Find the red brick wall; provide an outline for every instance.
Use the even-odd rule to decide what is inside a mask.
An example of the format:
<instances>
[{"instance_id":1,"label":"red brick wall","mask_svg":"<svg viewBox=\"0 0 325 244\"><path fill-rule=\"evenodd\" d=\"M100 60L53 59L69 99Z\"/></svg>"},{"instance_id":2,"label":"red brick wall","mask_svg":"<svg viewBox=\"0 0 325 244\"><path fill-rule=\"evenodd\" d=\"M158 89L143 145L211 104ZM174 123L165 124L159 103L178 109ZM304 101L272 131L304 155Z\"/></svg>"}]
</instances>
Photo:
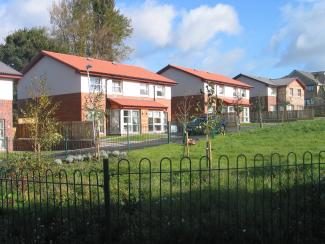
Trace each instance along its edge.
<instances>
[{"instance_id":1,"label":"red brick wall","mask_svg":"<svg viewBox=\"0 0 325 244\"><path fill-rule=\"evenodd\" d=\"M4 119L5 121L5 136L9 138L9 150L12 151L13 147L13 140L12 142L14 135L13 129L13 125L12 118L13 120L12 107L12 101L6 100L0 100L0 119Z\"/></svg>"},{"instance_id":2,"label":"red brick wall","mask_svg":"<svg viewBox=\"0 0 325 244\"><path fill-rule=\"evenodd\" d=\"M81 100L82 94L80 93L75 93L73 94L68 94L62 95L52 96L53 101L59 104L57 112L57 119L60 121L81 121L82 117L82 105ZM17 104L19 109L23 109L28 99L23 99L25 100L18 100Z\"/></svg>"},{"instance_id":3,"label":"red brick wall","mask_svg":"<svg viewBox=\"0 0 325 244\"><path fill-rule=\"evenodd\" d=\"M190 116L193 116L205 113L203 112L202 112L204 108L204 95L192 95L188 96L184 96L173 97L171 101L172 110L171 113L171 120L173 121L177 121L177 115L182 108L181 109L184 100L186 97L190 100L191 106L190 113L189 111ZM197 111L197 107L199 103L200 105L200 112Z\"/></svg>"}]
</instances>

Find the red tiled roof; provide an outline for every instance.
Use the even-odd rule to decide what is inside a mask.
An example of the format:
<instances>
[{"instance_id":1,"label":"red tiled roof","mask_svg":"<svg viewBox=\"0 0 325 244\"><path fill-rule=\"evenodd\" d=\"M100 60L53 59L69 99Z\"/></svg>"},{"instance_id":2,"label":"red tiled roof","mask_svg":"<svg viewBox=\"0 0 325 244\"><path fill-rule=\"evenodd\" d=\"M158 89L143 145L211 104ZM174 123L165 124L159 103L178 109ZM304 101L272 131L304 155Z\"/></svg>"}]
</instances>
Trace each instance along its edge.
<instances>
[{"instance_id":1,"label":"red tiled roof","mask_svg":"<svg viewBox=\"0 0 325 244\"><path fill-rule=\"evenodd\" d=\"M222 99L224 103L228 105L232 105L236 104L236 99L221 97L218 98ZM249 106L250 104L249 100L247 99L241 99L239 103L241 105L245 105Z\"/></svg>"},{"instance_id":2,"label":"red tiled roof","mask_svg":"<svg viewBox=\"0 0 325 244\"><path fill-rule=\"evenodd\" d=\"M130 107L139 108L167 108L167 106L155 101L142 100L123 98L109 98L110 101L117 104L122 107L123 107L132 108Z\"/></svg>"},{"instance_id":3,"label":"red tiled roof","mask_svg":"<svg viewBox=\"0 0 325 244\"><path fill-rule=\"evenodd\" d=\"M226 76L220 74L212 73L204 71L180 66L173 65L169 65L156 73L160 74L166 70L171 67L182 71L190 74L207 81L210 81L227 85L227 84L233 86L246 88L250 88L252 87L244 83Z\"/></svg>"},{"instance_id":4,"label":"red tiled roof","mask_svg":"<svg viewBox=\"0 0 325 244\"><path fill-rule=\"evenodd\" d=\"M143 68L136 66L121 64L114 63L114 62L78 56L59 53L52 52L48 51L41 51L38 55L34 57L29 65L25 67L23 73L25 73L34 66L35 63L43 57L47 56L52 58L73 68L79 72L86 74L87 71L86 66L89 65L93 66L89 70L90 74L95 75L114 78L124 78L134 80L140 80L146 82L153 82L160 83L168 85L174 85L177 83L172 80L155 73L147 70Z\"/></svg>"}]
</instances>

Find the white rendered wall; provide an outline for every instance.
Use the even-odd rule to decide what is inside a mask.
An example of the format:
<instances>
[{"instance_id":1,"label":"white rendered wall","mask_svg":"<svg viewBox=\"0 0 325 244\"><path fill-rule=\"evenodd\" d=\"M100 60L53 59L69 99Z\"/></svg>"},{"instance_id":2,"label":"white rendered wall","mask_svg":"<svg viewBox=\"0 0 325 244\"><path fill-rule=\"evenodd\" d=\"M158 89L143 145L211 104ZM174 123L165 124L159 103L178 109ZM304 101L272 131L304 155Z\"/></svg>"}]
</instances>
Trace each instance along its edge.
<instances>
[{"instance_id":1,"label":"white rendered wall","mask_svg":"<svg viewBox=\"0 0 325 244\"><path fill-rule=\"evenodd\" d=\"M41 77L46 77L46 84L48 91L50 95L60 95L65 94L80 93L81 89L80 74L75 71L74 69L55 60L49 57L45 56L34 65L23 77L18 83L17 87L17 91L18 99L23 99L30 98L31 85L33 81L38 79Z\"/></svg>"},{"instance_id":2,"label":"white rendered wall","mask_svg":"<svg viewBox=\"0 0 325 244\"><path fill-rule=\"evenodd\" d=\"M216 87L214 88L217 95L220 96L231 98L234 98L234 93L235 89L242 89L246 91L245 95L246 96L242 98L249 99L250 93L249 89L239 88L225 85L213 85ZM204 89L205 91L205 93L207 93L207 89L206 89L207 85L204 81L202 89ZM219 90L220 92L222 86L224 87L224 93L222 94L219 93Z\"/></svg>"},{"instance_id":3,"label":"white rendered wall","mask_svg":"<svg viewBox=\"0 0 325 244\"><path fill-rule=\"evenodd\" d=\"M13 100L13 81L9 79L4 79L0 78L0 100Z\"/></svg>"}]
</instances>

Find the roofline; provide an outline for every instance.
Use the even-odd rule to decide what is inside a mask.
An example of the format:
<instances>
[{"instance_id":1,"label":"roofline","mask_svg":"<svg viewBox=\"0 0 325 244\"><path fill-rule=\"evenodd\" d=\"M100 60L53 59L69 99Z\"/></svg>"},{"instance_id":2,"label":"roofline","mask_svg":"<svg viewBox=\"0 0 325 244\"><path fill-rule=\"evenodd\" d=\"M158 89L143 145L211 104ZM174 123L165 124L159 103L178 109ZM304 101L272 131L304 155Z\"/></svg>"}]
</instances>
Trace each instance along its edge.
<instances>
[{"instance_id":1,"label":"roofline","mask_svg":"<svg viewBox=\"0 0 325 244\"><path fill-rule=\"evenodd\" d=\"M18 80L22 78L22 76L21 75L17 75L5 74L0 74L0 78L6 78Z\"/></svg>"},{"instance_id":2,"label":"roofline","mask_svg":"<svg viewBox=\"0 0 325 244\"><path fill-rule=\"evenodd\" d=\"M265 82L257 79L253 77L240 73L241 74L239 74L232 79L236 79L240 77L241 76L243 76L254 80L261 83L265 84L266 86L273 87L280 87L277 85L272 85Z\"/></svg>"},{"instance_id":3,"label":"roofline","mask_svg":"<svg viewBox=\"0 0 325 244\"><path fill-rule=\"evenodd\" d=\"M230 85L229 83L220 81L213 80L209 80L202 78L202 77L187 71L181 69L173 65L169 64L163 68L156 73L160 74L165 71L169 69L169 68L173 68L188 74L196 77L200 79L204 82L205 81L211 81L217 83L226 84ZM235 87L248 88L252 88L252 86L246 84L242 86L241 85L231 84L231 85Z\"/></svg>"},{"instance_id":4,"label":"roofline","mask_svg":"<svg viewBox=\"0 0 325 244\"><path fill-rule=\"evenodd\" d=\"M310 81L311 81L316 84L318 84L321 82L317 81L317 78L316 81L313 79L312 79L303 73L304 72L306 71L301 71L294 69L296 70L294 70L290 73L295 72L297 72L306 78ZM311 73L313 72L308 72Z\"/></svg>"},{"instance_id":5,"label":"roofline","mask_svg":"<svg viewBox=\"0 0 325 244\"><path fill-rule=\"evenodd\" d=\"M42 51L32 58L28 65L25 66L22 72L24 74L26 74L32 67L36 65L36 63L40 60L45 56L46 56L63 64L66 65L75 70L79 73L82 74L84 73L87 74L87 72L76 68L68 63L64 62L59 59L48 54L44 51L42 49ZM170 80L173 82L166 82L158 80L154 80L143 78L134 77L126 76L119 76L101 73L93 72L90 71L89 73L92 74L96 74L103 77L111 77L115 76L121 78L133 79L135 81L146 81L155 82L161 84L167 84L173 86L179 83L175 82L177 81Z\"/></svg>"}]
</instances>

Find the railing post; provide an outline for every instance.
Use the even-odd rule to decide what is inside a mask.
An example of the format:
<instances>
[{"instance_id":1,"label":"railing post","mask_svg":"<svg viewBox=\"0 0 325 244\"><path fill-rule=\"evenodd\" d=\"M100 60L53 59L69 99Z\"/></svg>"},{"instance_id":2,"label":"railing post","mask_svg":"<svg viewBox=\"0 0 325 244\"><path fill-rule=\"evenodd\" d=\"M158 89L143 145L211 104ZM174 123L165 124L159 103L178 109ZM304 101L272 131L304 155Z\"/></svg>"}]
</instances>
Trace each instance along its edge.
<instances>
[{"instance_id":1,"label":"railing post","mask_svg":"<svg viewBox=\"0 0 325 244\"><path fill-rule=\"evenodd\" d=\"M111 242L110 241L110 223L111 225L110 217L111 219L110 210L110 179L109 164L109 160L104 158L103 163L104 182L104 195L105 213L105 222L107 243Z\"/></svg>"},{"instance_id":2,"label":"railing post","mask_svg":"<svg viewBox=\"0 0 325 244\"><path fill-rule=\"evenodd\" d=\"M168 136L167 134L168 138L168 145L170 143L171 139L171 127L170 129L171 125L169 121L167 121L167 130Z\"/></svg>"},{"instance_id":3,"label":"railing post","mask_svg":"<svg viewBox=\"0 0 325 244\"><path fill-rule=\"evenodd\" d=\"M130 150L130 145L129 130L129 122L127 122L127 147L128 153Z\"/></svg>"}]
</instances>

